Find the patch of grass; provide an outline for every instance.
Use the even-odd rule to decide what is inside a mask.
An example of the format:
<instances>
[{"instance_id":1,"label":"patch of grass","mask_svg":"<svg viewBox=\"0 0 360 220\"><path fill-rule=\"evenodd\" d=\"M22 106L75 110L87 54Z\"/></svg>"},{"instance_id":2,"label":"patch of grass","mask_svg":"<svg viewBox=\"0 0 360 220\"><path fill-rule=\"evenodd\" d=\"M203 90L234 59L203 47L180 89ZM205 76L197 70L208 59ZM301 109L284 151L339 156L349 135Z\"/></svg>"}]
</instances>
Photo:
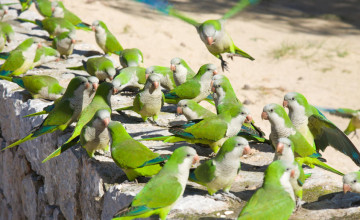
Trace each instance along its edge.
<instances>
[{"instance_id":1,"label":"patch of grass","mask_svg":"<svg viewBox=\"0 0 360 220\"><path fill-rule=\"evenodd\" d=\"M131 26L127 24L128 25L125 25L122 32L125 34L130 32L131 28Z\"/></svg>"},{"instance_id":2,"label":"patch of grass","mask_svg":"<svg viewBox=\"0 0 360 220\"><path fill-rule=\"evenodd\" d=\"M322 186L316 186L311 188L305 189L303 189L303 200L309 203L312 202L314 202L318 200L318 198L324 195L339 191L339 189L326 189Z\"/></svg>"},{"instance_id":3,"label":"patch of grass","mask_svg":"<svg viewBox=\"0 0 360 220\"><path fill-rule=\"evenodd\" d=\"M337 50L336 53L338 57L343 58L349 55L349 52L345 50L343 51Z\"/></svg>"},{"instance_id":4,"label":"patch of grass","mask_svg":"<svg viewBox=\"0 0 360 220\"><path fill-rule=\"evenodd\" d=\"M332 66L328 67L324 67L319 70L324 73L334 70L333 69L335 68Z\"/></svg>"},{"instance_id":5,"label":"patch of grass","mask_svg":"<svg viewBox=\"0 0 360 220\"><path fill-rule=\"evenodd\" d=\"M292 56L296 55L299 48L299 45L298 45L294 43L285 43L285 42L281 44L280 48L275 49L270 52L271 56L276 59L280 59L280 58Z\"/></svg>"}]
</instances>

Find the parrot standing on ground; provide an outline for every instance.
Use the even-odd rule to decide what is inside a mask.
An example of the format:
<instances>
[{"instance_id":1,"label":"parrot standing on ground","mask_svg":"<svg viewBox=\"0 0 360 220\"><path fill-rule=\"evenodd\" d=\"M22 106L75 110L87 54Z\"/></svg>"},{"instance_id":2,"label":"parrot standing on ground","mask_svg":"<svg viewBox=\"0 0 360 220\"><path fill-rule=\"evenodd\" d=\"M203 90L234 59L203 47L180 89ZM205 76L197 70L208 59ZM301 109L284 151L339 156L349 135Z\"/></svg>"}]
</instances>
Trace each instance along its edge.
<instances>
[{"instance_id":1,"label":"parrot standing on ground","mask_svg":"<svg viewBox=\"0 0 360 220\"><path fill-rule=\"evenodd\" d=\"M113 81L118 81L119 87L115 88L120 92L126 88L131 88L143 89L146 82L146 75L145 73L146 69L142 67L127 67L120 70L118 75L115 77Z\"/></svg>"},{"instance_id":2,"label":"parrot standing on ground","mask_svg":"<svg viewBox=\"0 0 360 220\"><path fill-rule=\"evenodd\" d=\"M52 47L57 50L60 54L62 56L67 58L68 57L73 53L74 46L76 42L76 36L74 32L64 32L62 33L53 39Z\"/></svg>"},{"instance_id":3,"label":"parrot standing on ground","mask_svg":"<svg viewBox=\"0 0 360 220\"><path fill-rule=\"evenodd\" d=\"M141 51L139 49L135 48L130 48L132 49L125 49L120 53L119 58L120 63L123 68L130 67L144 66L143 65L143 55Z\"/></svg>"},{"instance_id":4,"label":"parrot standing on ground","mask_svg":"<svg viewBox=\"0 0 360 220\"><path fill-rule=\"evenodd\" d=\"M52 16L54 17L63 18L73 24L76 28L88 31L91 31L90 25L85 23L76 15L67 9L65 7L62 1L53 1L51 5L52 12Z\"/></svg>"},{"instance_id":5,"label":"parrot standing on ground","mask_svg":"<svg viewBox=\"0 0 360 220\"><path fill-rule=\"evenodd\" d=\"M173 76L176 86L178 86L184 83L188 80L194 77L196 74L188 65L183 59L179 58L173 58L170 63L171 63L170 69L173 71Z\"/></svg>"},{"instance_id":6,"label":"parrot standing on ground","mask_svg":"<svg viewBox=\"0 0 360 220\"><path fill-rule=\"evenodd\" d=\"M147 68L146 69L146 76L148 76L154 74L159 75L160 79L160 85L165 89L169 91L175 88L176 86L173 75L173 73L170 68L161 66L151 66Z\"/></svg>"},{"instance_id":7,"label":"parrot standing on ground","mask_svg":"<svg viewBox=\"0 0 360 220\"><path fill-rule=\"evenodd\" d=\"M32 69L36 67L49 62L56 61L60 59L60 54L57 50L50 47L47 47L43 46L39 48L36 51L35 57L32 65L31 68Z\"/></svg>"},{"instance_id":8,"label":"parrot standing on ground","mask_svg":"<svg viewBox=\"0 0 360 220\"><path fill-rule=\"evenodd\" d=\"M109 54L114 53L118 55L123 51L123 48L118 41L115 36L111 33L107 27L104 22L97 20L95 21L94 21L92 25L92 29L95 33L95 38L98 45L104 52L105 54Z\"/></svg>"},{"instance_id":9,"label":"parrot standing on ground","mask_svg":"<svg viewBox=\"0 0 360 220\"><path fill-rule=\"evenodd\" d=\"M185 189L191 166L199 161L199 158L194 149L190 147L180 147L175 150L164 166L157 175L153 177L135 197L130 205L117 213L112 220L119 219L124 219L145 218L154 215L159 215L160 220L164 220L177 200L181 199Z\"/></svg>"},{"instance_id":10,"label":"parrot standing on ground","mask_svg":"<svg viewBox=\"0 0 360 220\"><path fill-rule=\"evenodd\" d=\"M141 143L133 139L127 132L124 127L121 123L116 121L112 121L108 126L109 131L111 140L111 155L114 161L125 173L128 179L131 181L135 180L137 177L142 176L150 177L158 173L162 168L161 164L170 157L167 155L160 155L151 151L150 149Z\"/></svg>"},{"instance_id":11,"label":"parrot standing on ground","mask_svg":"<svg viewBox=\"0 0 360 220\"><path fill-rule=\"evenodd\" d=\"M351 192L360 193L360 172L358 171L356 172L347 173L343 178L343 192L345 193L350 191Z\"/></svg>"},{"instance_id":12,"label":"parrot standing on ground","mask_svg":"<svg viewBox=\"0 0 360 220\"><path fill-rule=\"evenodd\" d=\"M189 122L190 121L195 120L202 119L215 116L216 114L205 108L193 100L184 99L180 101L179 101L177 105L177 114L183 114Z\"/></svg>"}]
</instances>

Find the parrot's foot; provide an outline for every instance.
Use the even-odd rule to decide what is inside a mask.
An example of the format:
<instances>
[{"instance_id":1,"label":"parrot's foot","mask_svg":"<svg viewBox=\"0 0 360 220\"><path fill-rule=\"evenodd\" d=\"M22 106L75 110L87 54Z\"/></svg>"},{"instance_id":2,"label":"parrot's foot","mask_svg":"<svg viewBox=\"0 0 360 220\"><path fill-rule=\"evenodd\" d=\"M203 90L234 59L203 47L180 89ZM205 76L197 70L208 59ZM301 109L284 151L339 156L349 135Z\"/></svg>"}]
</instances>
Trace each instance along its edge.
<instances>
[{"instance_id":1,"label":"parrot's foot","mask_svg":"<svg viewBox=\"0 0 360 220\"><path fill-rule=\"evenodd\" d=\"M241 55L233 53L229 53L228 55L227 53L227 57L231 59L232 61L234 56L241 57L243 57Z\"/></svg>"},{"instance_id":2,"label":"parrot's foot","mask_svg":"<svg viewBox=\"0 0 360 220\"><path fill-rule=\"evenodd\" d=\"M220 57L222 70L224 73L224 70L229 71L228 63L224 60L222 59L224 58Z\"/></svg>"},{"instance_id":3,"label":"parrot's foot","mask_svg":"<svg viewBox=\"0 0 360 220\"><path fill-rule=\"evenodd\" d=\"M224 192L223 194L222 192L223 196L224 196L234 200L240 203L241 202L243 201L238 197L232 193L228 192Z\"/></svg>"},{"instance_id":4,"label":"parrot's foot","mask_svg":"<svg viewBox=\"0 0 360 220\"><path fill-rule=\"evenodd\" d=\"M299 210L305 202L306 201L301 200L301 198L297 198L296 203L295 211Z\"/></svg>"},{"instance_id":5,"label":"parrot's foot","mask_svg":"<svg viewBox=\"0 0 360 220\"><path fill-rule=\"evenodd\" d=\"M211 195L207 194L206 197L207 197L214 200L218 201L222 201L227 202L227 199L225 198L224 197L222 194L215 194Z\"/></svg>"},{"instance_id":6,"label":"parrot's foot","mask_svg":"<svg viewBox=\"0 0 360 220\"><path fill-rule=\"evenodd\" d=\"M211 158L216 156L216 154L217 153L213 152L208 156Z\"/></svg>"}]
</instances>

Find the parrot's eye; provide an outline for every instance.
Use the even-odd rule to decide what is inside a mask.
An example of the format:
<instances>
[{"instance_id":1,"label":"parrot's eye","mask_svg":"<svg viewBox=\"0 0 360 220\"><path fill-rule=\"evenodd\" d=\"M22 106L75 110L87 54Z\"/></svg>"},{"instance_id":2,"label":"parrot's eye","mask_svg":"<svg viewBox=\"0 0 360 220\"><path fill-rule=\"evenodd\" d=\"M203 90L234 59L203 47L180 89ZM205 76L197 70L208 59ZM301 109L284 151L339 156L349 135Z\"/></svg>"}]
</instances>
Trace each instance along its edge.
<instances>
[{"instance_id":1,"label":"parrot's eye","mask_svg":"<svg viewBox=\"0 0 360 220\"><path fill-rule=\"evenodd\" d=\"M273 109L270 109L270 112L273 112Z\"/></svg>"},{"instance_id":2,"label":"parrot's eye","mask_svg":"<svg viewBox=\"0 0 360 220\"><path fill-rule=\"evenodd\" d=\"M189 157L192 155L190 154L185 155L188 157Z\"/></svg>"},{"instance_id":3,"label":"parrot's eye","mask_svg":"<svg viewBox=\"0 0 360 220\"><path fill-rule=\"evenodd\" d=\"M187 107L187 104L185 104L184 107Z\"/></svg>"},{"instance_id":4,"label":"parrot's eye","mask_svg":"<svg viewBox=\"0 0 360 220\"><path fill-rule=\"evenodd\" d=\"M294 96L291 100L295 100Z\"/></svg>"},{"instance_id":5,"label":"parrot's eye","mask_svg":"<svg viewBox=\"0 0 360 220\"><path fill-rule=\"evenodd\" d=\"M180 65L180 63L175 64L178 65Z\"/></svg>"},{"instance_id":6,"label":"parrot's eye","mask_svg":"<svg viewBox=\"0 0 360 220\"><path fill-rule=\"evenodd\" d=\"M358 180L353 180L353 183L356 183L357 181Z\"/></svg>"},{"instance_id":7,"label":"parrot's eye","mask_svg":"<svg viewBox=\"0 0 360 220\"><path fill-rule=\"evenodd\" d=\"M287 168L286 171L289 171L290 169L291 168Z\"/></svg>"}]
</instances>

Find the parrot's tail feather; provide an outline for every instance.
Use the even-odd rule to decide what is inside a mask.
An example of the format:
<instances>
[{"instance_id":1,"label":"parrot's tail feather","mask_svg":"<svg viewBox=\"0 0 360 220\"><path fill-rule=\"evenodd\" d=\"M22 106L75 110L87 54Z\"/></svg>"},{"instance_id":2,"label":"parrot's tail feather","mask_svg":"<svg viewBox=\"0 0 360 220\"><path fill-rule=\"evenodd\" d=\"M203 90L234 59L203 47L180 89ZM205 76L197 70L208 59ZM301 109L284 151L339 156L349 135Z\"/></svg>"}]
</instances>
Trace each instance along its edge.
<instances>
[{"instance_id":1,"label":"parrot's tail feather","mask_svg":"<svg viewBox=\"0 0 360 220\"><path fill-rule=\"evenodd\" d=\"M259 143L266 143L271 145L271 141L265 138L250 134L249 133L240 131L237 135L238 136L243 137L249 141L253 141Z\"/></svg>"},{"instance_id":2,"label":"parrot's tail feather","mask_svg":"<svg viewBox=\"0 0 360 220\"><path fill-rule=\"evenodd\" d=\"M146 206L136 206L134 207L130 206L132 207L127 207L121 210L117 213L115 214L113 219L116 218L120 217L119 219L121 219L121 217L132 216L134 216L134 217L142 214L147 213L152 211L152 209Z\"/></svg>"},{"instance_id":3,"label":"parrot's tail feather","mask_svg":"<svg viewBox=\"0 0 360 220\"><path fill-rule=\"evenodd\" d=\"M184 138L188 138L192 139L195 138L191 133L185 132L183 128L181 127L172 127L174 128L170 128L169 131L171 133L177 136L183 137Z\"/></svg>"},{"instance_id":4,"label":"parrot's tail feather","mask_svg":"<svg viewBox=\"0 0 360 220\"><path fill-rule=\"evenodd\" d=\"M158 136L160 137L156 137L146 138L140 139L137 141L163 141L172 136Z\"/></svg>"},{"instance_id":5,"label":"parrot's tail feather","mask_svg":"<svg viewBox=\"0 0 360 220\"><path fill-rule=\"evenodd\" d=\"M151 160L145 162L145 163L138 167L139 168L152 165L156 164L163 163L170 158L170 155L159 155L159 156Z\"/></svg>"},{"instance_id":6,"label":"parrot's tail feather","mask_svg":"<svg viewBox=\"0 0 360 220\"><path fill-rule=\"evenodd\" d=\"M37 137L33 137L33 133L30 134L24 138L17 141L13 143L1 150L2 151L7 150L5 149L11 148L15 146L19 145L29 140L35 139Z\"/></svg>"},{"instance_id":7,"label":"parrot's tail feather","mask_svg":"<svg viewBox=\"0 0 360 220\"><path fill-rule=\"evenodd\" d=\"M82 22L82 23L77 24L76 27L78 29L84 30L87 31L92 31L92 28L91 30L90 25Z\"/></svg>"},{"instance_id":8,"label":"parrot's tail feather","mask_svg":"<svg viewBox=\"0 0 360 220\"><path fill-rule=\"evenodd\" d=\"M60 155L62 153L78 143L80 138L79 137L79 136L75 138L69 142L68 142L64 144L60 147L57 149L42 161L42 163L44 163L49 160Z\"/></svg>"},{"instance_id":9,"label":"parrot's tail feather","mask_svg":"<svg viewBox=\"0 0 360 220\"><path fill-rule=\"evenodd\" d=\"M0 79L6 80L12 82L12 77L0 75Z\"/></svg>"},{"instance_id":10,"label":"parrot's tail feather","mask_svg":"<svg viewBox=\"0 0 360 220\"><path fill-rule=\"evenodd\" d=\"M254 58L248 54L237 47L235 47L235 53L245 58L247 58L253 61L254 60L256 59Z\"/></svg>"},{"instance_id":11,"label":"parrot's tail feather","mask_svg":"<svg viewBox=\"0 0 360 220\"><path fill-rule=\"evenodd\" d=\"M315 158L305 157L307 158L303 158L303 162L306 164L312 166L310 165L315 165L319 167L334 173L339 175L343 176L345 175L341 172L320 161L316 158Z\"/></svg>"},{"instance_id":12,"label":"parrot's tail feather","mask_svg":"<svg viewBox=\"0 0 360 220\"><path fill-rule=\"evenodd\" d=\"M74 70L85 70L84 66L82 64L81 66L71 67L67 67L67 69Z\"/></svg>"},{"instance_id":13,"label":"parrot's tail feather","mask_svg":"<svg viewBox=\"0 0 360 220\"><path fill-rule=\"evenodd\" d=\"M164 93L165 99L175 99L180 98L174 93L166 93L165 95Z\"/></svg>"},{"instance_id":14,"label":"parrot's tail feather","mask_svg":"<svg viewBox=\"0 0 360 220\"><path fill-rule=\"evenodd\" d=\"M4 52L0 53L0 59L2 59L6 60L10 55L10 53L8 52Z\"/></svg>"},{"instance_id":15,"label":"parrot's tail feather","mask_svg":"<svg viewBox=\"0 0 360 220\"><path fill-rule=\"evenodd\" d=\"M32 24L37 24L38 26L38 24L37 20L31 20L22 18L18 18L14 20L18 21L22 23L25 22L34 23Z\"/></svg>"},{"instance_id":16,"label":"parrot's tail feather","mask_svg":"<svg viewBox=\"0 0 360 220\"><path fill-rule=\"evenodd\" d=\"M10 74L14 71L6 70L1 70L0 72L0 76L7 76L12 75Z\"/></svg>"},{"instance_id":17,"label":"parrot's tail feather","mask_svg":"<svg viewBox=\"0 0 360 220\"><path fill-rule=\"evenodd\" d=\"M47 114L49 112L45 111L42 111L38 112L31 114L23 116L24 117L32 117L44 114Z\"/></svg>"},{"instance_id":18,"label":"parrot's tail feather","mask_svg":"<svg viewBox=\"0 0 360 220\"><path fill-rule=\"evenodd\" d=\"M172 7L170 3L166 0L134 0L145 4L146 4L152 8L169 16L170 10Z\"/></svg>"},{"instance_id":19,"label":"parrot's tail feather","mask_svg":"<svg viewBox=\"0 0 360 220\"><path fill-rule=\"evenodd\" d=\"M253 5L259 2L261 0L241 0L225 14L223 15L222 19L226 20L232 17L238 13L246 8L247 6L252 5Z\"/></svg>"},{"instance_id":20,"label":"parrot's tail feather","mask_svg":"<svg viewBox=\"0 0 360 220\"><path fill-rule=\"evenodd\" d=\"M14 77L12 78L12 82L13 82L19 85L20 87L25 88L24 82L21 77Z\"/></svg>"},{"instance_id":21,"label":"parrot's tail feather","mask_svg":"<svg viewBox=\"0 0 360 220\"><path fill-rule=\"evenodd\" d=\"M125 110L132 110L133 108L133 106L127 106L129 107L125 107L117 109L115 110L118 112Z\"/></svg>"}]
</instances>

